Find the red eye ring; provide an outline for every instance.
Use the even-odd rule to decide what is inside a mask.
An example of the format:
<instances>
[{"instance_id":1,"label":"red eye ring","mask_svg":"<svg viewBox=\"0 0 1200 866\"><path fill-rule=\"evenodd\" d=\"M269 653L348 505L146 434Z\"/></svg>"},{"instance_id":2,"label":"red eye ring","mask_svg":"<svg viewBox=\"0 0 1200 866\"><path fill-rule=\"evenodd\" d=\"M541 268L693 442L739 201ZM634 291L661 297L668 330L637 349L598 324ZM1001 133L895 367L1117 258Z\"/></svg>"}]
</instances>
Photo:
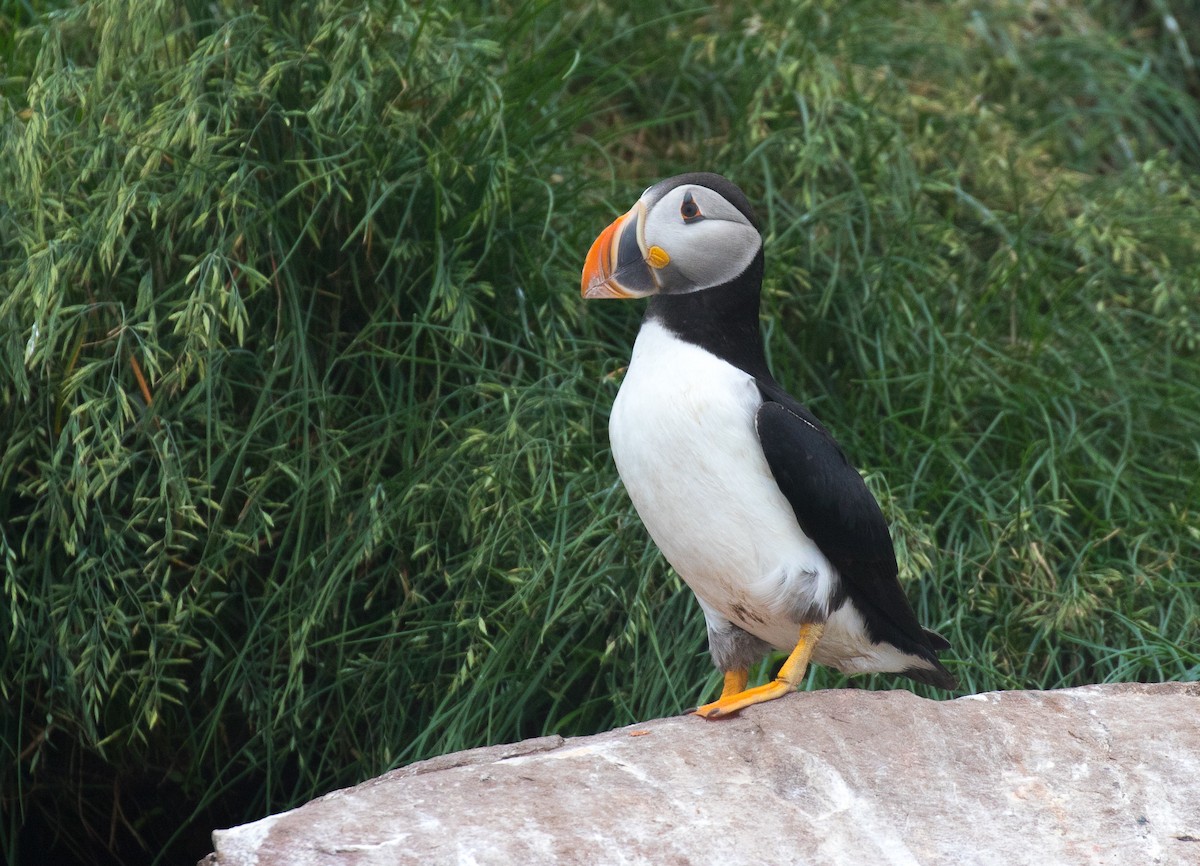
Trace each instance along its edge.
<instances>
[{"instance_id":1,"label":"red eye ring","mask_svg":"<svg viewBox=\"0 0 1200 866\"><path fill-rule=\"evenodd\" d=\"M685 196L681 205L680 213L683 220L686 223L694 222L703 218L703 214L695 201L692 193L688 192Z\"/></svg>"}]
</instances>

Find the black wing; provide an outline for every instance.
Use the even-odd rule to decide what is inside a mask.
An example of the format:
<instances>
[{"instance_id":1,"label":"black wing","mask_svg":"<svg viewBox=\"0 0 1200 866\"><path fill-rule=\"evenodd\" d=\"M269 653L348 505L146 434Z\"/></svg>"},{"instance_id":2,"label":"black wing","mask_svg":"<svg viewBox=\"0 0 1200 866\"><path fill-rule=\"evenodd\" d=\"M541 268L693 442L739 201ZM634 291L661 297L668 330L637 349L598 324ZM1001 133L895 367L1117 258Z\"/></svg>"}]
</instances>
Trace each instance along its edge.
<instances>
[{"instance_id":1,"label":"black wing","mask_svg":"<svg viewBox=\"0 0 1200 866\"><path fill-rule=\"evenodd\" d=\"M932 662L934 670L914 668L904 672L908 676L949 690L957 687L955 680L936 659L936 650L949 648L944 638L921 627L899 583L897 563L887 523L876 500L831 435L807 409L772 382L758 383L766 399L756 414L756 429L768 464L781 491L791 505L800 526L838 570L845 593L864 617L870 639L891 644L904 652Z\"/></svg>"}]
</instances>

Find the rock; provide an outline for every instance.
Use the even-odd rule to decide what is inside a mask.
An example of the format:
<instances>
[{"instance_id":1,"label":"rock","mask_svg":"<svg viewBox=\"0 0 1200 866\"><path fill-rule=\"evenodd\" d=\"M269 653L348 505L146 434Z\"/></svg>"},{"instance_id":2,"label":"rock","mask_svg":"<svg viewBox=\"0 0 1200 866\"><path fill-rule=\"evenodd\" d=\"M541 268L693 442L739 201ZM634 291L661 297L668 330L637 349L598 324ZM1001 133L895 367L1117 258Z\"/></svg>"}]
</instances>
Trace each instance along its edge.
<instances>
[{"instance_id":1,"label":"rock","mask_svg":"<svg viewBox=\"0 0 1200 866\"><path fill-rule=\"evenodd\" d=\"M832 690L797 694L720 722L677 716L582 738L547 737L514 745L474 750L419 763L257 822L214 833L215 853L204 862L224 866L309 866L407 864L610 864L664 866L671 864L974 864L1002 866L1021 864L1200 864L1200 683L1118 684L1045 692L997 692L936 703L903 691Z\"/></svg>"}]
</instances>

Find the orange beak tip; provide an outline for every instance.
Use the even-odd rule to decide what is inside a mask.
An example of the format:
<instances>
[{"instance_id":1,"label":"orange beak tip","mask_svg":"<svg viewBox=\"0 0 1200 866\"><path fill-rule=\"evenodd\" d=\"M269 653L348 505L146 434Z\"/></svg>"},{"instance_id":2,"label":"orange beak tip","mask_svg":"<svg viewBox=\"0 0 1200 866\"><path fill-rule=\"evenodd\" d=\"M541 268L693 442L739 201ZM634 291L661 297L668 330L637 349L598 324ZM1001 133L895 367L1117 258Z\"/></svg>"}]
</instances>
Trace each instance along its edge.
<instances>
[{"instance_id":1,"label":"orange beak tip","mask_svg":"<svg viewBox=\"0 0 1200 866\"><path fill-rule=\"evenodd\" d=\"M587 253L581 279L581 295L585 298L604 297L604 294L596 294L597 290L604 286L608 281L613 269L611 261L613 239L622 221L620 217L607 227L595 240Z\"/></svg>"}]
</instances>

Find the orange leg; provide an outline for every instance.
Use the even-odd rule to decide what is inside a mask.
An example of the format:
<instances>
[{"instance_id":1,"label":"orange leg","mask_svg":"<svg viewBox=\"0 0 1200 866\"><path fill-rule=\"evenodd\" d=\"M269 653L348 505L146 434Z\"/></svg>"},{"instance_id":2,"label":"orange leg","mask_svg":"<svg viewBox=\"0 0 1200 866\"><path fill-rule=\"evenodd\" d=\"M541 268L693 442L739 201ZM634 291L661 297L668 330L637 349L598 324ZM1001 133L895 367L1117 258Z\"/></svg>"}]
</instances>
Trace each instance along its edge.
<instances>
[{"instance_id":1,"label":"orange leg","mask_svg":"<svg viewBox=\"0 0 1200 866\"><path fill-rule=\"evenodd\" d=\"M823 624L805 624L800 627L798 642L772 682L750 689L745 688L748 678L747 671L726 672L724 688L720 697L717 701L704 705L695 710L695 714L710 719L728 716L748 706L782 697L795 689L803 678L814 649L823 632Z\"/></svg>"},{"instance_id":2,"label":"orange leg","mask_svg":"<svg viewBox=\"0 0 1200 866\"><path fill-rule=\"evenodd\" d=\"M723 689L721 695L721 699L725 699L732 696L740 693L746 690L749 677L749 673L748 669L742 669L738 670L725 672Z\"/></svg>"}]
</instances>

